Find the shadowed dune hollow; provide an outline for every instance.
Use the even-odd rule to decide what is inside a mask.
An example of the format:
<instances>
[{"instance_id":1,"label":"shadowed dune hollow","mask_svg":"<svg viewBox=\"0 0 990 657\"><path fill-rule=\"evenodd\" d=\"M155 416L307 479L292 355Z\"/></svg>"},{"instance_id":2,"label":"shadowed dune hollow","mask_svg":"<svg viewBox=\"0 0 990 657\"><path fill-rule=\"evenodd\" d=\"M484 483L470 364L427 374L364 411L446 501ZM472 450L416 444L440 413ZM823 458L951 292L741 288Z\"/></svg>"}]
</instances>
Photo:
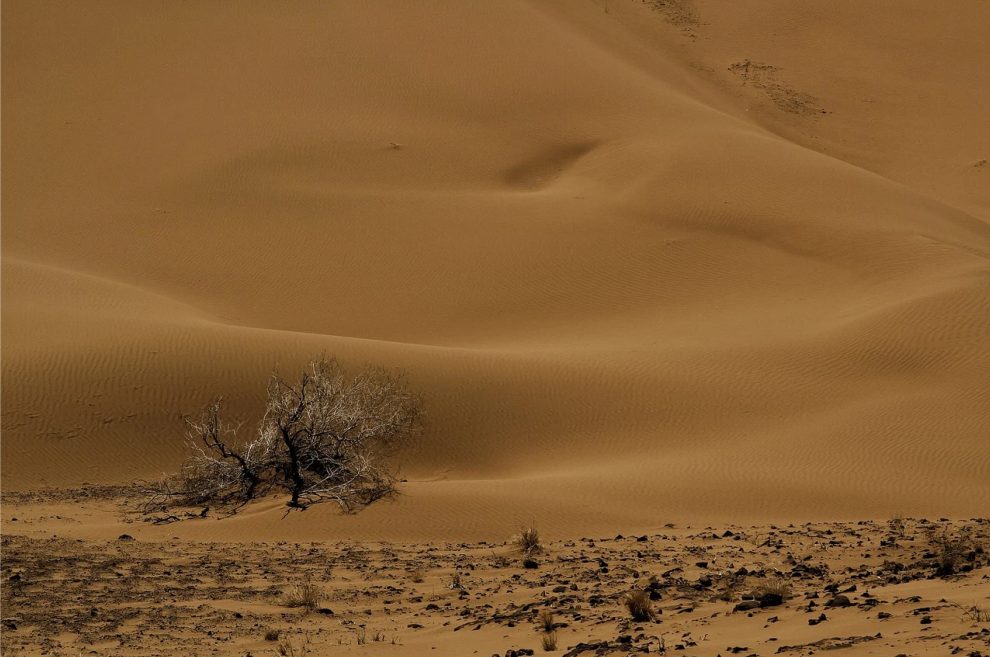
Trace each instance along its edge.
<instances>
[{"instance_id":1,"label":"shadowed dune hollow","mask_svg":"<svg viewBox=\"0 0 990 657\"><path fill-rule=\"evenodd\" d=\"M615 527L645 527L688 518L764 521L885 517L893 513L971 516L990 509L990 165L989 3L961 0L946 12L933 3L675 2L566 1L290 3L31 2L3 4L3 489L13 490L133 481L176 468L183 451L181 416L223 393L238 416L252 422L273 364L290 373L318 354L405 369L427 402L430 429L403 461L402 496L349 517L326 506L285 518L279 504L261 504L229 520L182 529L191 535L410 538L497 536L531 519L558 536Z\"/></svg>"}]
</instances>

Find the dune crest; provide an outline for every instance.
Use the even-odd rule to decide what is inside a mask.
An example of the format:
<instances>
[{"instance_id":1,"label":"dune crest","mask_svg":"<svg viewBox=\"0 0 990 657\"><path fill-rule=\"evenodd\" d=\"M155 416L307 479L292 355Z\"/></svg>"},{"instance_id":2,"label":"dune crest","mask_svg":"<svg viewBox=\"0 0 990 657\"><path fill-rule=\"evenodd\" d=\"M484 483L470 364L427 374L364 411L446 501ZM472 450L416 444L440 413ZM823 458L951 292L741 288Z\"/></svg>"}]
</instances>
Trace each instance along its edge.
<instances>
[{"instance_id":1,"label":"dune crest","mask_svg":"<svg viewBox=\"0 0 990 657\"><path fill-rule=\"evenodd\" d=\"M898 514L976 515L990 508L990 313L990 167L990 126L980 114L990 100L987 41L973 31L990 20L988 3L966 0L949 13L916 1L893 13L842 1L824 17L803 3L633 2L518 2L498 3L303 3L223 7L195 4L7 2L3 18L3 489L12 490L132 481L175 468L184 449L178 417L222 393L245 421L255 419L271 367L289 370L326 351L346 362L405 368L426 399L431 422L421 447L405 456L406 496L352 519L320 510L318 530L267 507L228 522L237 535L376 536L384 524L406 537L429 541L457 527L473 536L501 535L525 514L542 518L561 536L616 525L647 527L667 518L819 519Z\"/></svg>"}]
</instances>

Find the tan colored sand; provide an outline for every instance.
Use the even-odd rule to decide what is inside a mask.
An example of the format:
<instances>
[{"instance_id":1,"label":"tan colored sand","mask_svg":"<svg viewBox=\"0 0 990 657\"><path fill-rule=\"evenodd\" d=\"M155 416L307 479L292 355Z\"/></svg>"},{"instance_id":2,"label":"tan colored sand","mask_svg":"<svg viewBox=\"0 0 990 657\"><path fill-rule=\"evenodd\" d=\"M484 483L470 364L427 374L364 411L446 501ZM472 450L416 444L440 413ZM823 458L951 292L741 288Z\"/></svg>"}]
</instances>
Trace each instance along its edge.
<instances>
[{"instance_id":1,"label":"tan colored sand","mask_svg":"<svg viewBox=\"0 0 990 657\"><path fill-rule=\"evenodd\" d=\"M644 534L602 535L590 532L568 541L544 534L542 551L530 556L537 568L523 568L524 557L508 537L482 542L451 539L426 543L336 541L200 542L172 538L169 533L210 520L193 520L150 529L146 523L112 523L101 536L92 535L94 514L108 509L93 502L6 501L3 574L3 654L120 656L189 654L230 656L319 655L509 655L516 649L576 657L670 654L698 657L835 654L863 656L985 654L990 646L990 589L986 552L960 557L958 574L934 578L939 536L984 545L990 538L987 522L896 521L892 522L808 523L783 526L664 526ZM621 600L629 591L653 588L653 620L632 621ZM768 585L784 595L782 600L765 599L765 607L745 611L736 607ZM557 642L553 652L543 652L540 613L550 612ZM299 584L315 586L314 609L289 606ZM848 607L827 606L838 593L848 598Z\"/></svg>"},{"instance_id":2,"label":"tan colored sand","mask_svg":"<svg viewBox=\"0 0 990 657\"><path fill-rule=\"evenodd\" d=\"M3 6L3 489L7 490L148 478L175 467L183 454L179 416L221 393L249 420L273 363L288 371L326 350L349 362L405 367L427 400L432 425L420 449L408 456L401 500L344 519L326 507L286 521L301 538L393 535L412 540L504 534L522 520L537 519L561 535L696 519L800 520L917 514L971 516L990 509L990 276L990 122L990 44L983 36L990 4L961 0L949 11L935 3L665 2L238 3L24 2ZM207 531L248 538L289 532L276 503Z\"/></svg>"}]
</instances>

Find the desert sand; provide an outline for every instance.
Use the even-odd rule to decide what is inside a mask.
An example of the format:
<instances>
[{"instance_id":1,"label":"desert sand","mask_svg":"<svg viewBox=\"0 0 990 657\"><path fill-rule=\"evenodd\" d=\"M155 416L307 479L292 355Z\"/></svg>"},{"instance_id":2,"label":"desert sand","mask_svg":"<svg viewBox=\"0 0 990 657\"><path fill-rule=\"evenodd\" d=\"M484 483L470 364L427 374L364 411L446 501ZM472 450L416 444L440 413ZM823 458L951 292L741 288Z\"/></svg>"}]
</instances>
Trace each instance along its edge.
<instances>
[{"instance_id":1,"label":"desert sand","mask_svg":"<svg viewBox=\"0 0 990 657\"><path fill-rule=\"evenodd\" d=\"M9 0L2 5L2 465L4 578L34 570L48 582L5 601L4 616L49 604L41 594L62 576L43 560L95 564L108 547L145 566L120 577L141 578L220 550L247 559L279 551L278 542L398 554L402 567L438 550L426 587L403 584L401 621L431 627L429 640L377 647L397 654L489 654L535 647L532 621L527 641L487 623L477 635L445 633L488 587L514 588L490 604L526 604L536 590L577 576L565 565L584 551L583 537L648 536L650 565L635 565L636 543L606 544L641 575L595 585L620 615L619 589L674 568L658 555L669 547L673 564L705 529L788 530L804 551L815 552L816 533L801 535L807 523L875 543L891 518L948 518L946 527L985 534L990 509L990 2L501 0L497 2L134 2ZM135 519L126 491L133 482L176 470L184 455L182 416L222 394L247 427L257 420L272 367L294 372L316 355L403 369L423 397L429 421L421 441L400 456L403 479L397 498L343 515L332 504L287 514L282 499L163 525ZM990 585L979 569L957 581L920 579L894 585L870 580L897 610L906 632L892 643L849 646L859 654L948 654L918 639L910 605L990 605ZM271 581L261 586L256 562L223 589L185 592L170 603L192 614L177 626L191 646L223 610L272 615L271 586L280 586L305 572L275 565ZM676 625L699 642L683 654L726 654L727 646L749 646L755 654L774 652L746 634L764 619L731 612L738 599L703 608ZM97 654L118 654L85 622L53 636L23 626L8 633L31 654L86 646ZM540 570L502 572L486 550L509 550L509 536L533 523L551 547ZM386 586L387 576L351 571L347 584L333 583L336 629L351 639L362 588ZM571 619L561 651L581 641L616 640L615 618ZM110 634L146 620L163 598L104 599L78 591L77 603L137 608ZM835 636L872 635L878 627L781 629L778 645L804 645ZM451 576L462 544L480 570L465 602L438 583ZM408 620L411 594L452 602L425 621ZM823 586L849 584L850 574L799 583L789 614ZM750 541L732 562L784 568ZM227 655L276 649L266 643L234 642L202 649ZM874 545L841 548L834 564L858 568ZM897 558L922 561L927 523L911 520L917 545ZM228 602L205 611L187 607L216 595Z\"/></svg>"}]
</instances>

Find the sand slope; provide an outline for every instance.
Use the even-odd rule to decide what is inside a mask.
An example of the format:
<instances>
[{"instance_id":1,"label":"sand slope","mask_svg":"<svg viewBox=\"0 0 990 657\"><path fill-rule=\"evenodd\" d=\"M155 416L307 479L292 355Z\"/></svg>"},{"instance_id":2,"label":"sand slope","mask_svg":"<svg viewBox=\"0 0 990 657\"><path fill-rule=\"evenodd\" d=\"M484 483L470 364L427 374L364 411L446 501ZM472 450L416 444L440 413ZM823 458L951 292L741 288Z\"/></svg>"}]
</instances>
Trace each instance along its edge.
<instances>
[{"instance_id":1,"label":"sand slope","mask_svg":"<svg viewBox=\"0 0 990 657\"><path fill-rule=\"evenodd\" d=\"M826 16L807 3L644 3L600 2L403 3L185 4L8 2L3 11L3 486L6 490L152 477L181 459L180 416L221 392L249 419L273 364L290 371L318 353L406 368L428 401L431 431L404 467L411 481L401 501L344 520L321 508L322 531L375 533L384 523L402 535L426 537L487 520L499 533L522 518L543 518L558 530L686 517L814 518L893 513L977 515L990 505L990 259L990 125L981 117L990 97L988 45L975 30L990 21L990 4L962 1L948 17L928 2L882 11L842 2Z\"/></svg>"}]
</instances>

